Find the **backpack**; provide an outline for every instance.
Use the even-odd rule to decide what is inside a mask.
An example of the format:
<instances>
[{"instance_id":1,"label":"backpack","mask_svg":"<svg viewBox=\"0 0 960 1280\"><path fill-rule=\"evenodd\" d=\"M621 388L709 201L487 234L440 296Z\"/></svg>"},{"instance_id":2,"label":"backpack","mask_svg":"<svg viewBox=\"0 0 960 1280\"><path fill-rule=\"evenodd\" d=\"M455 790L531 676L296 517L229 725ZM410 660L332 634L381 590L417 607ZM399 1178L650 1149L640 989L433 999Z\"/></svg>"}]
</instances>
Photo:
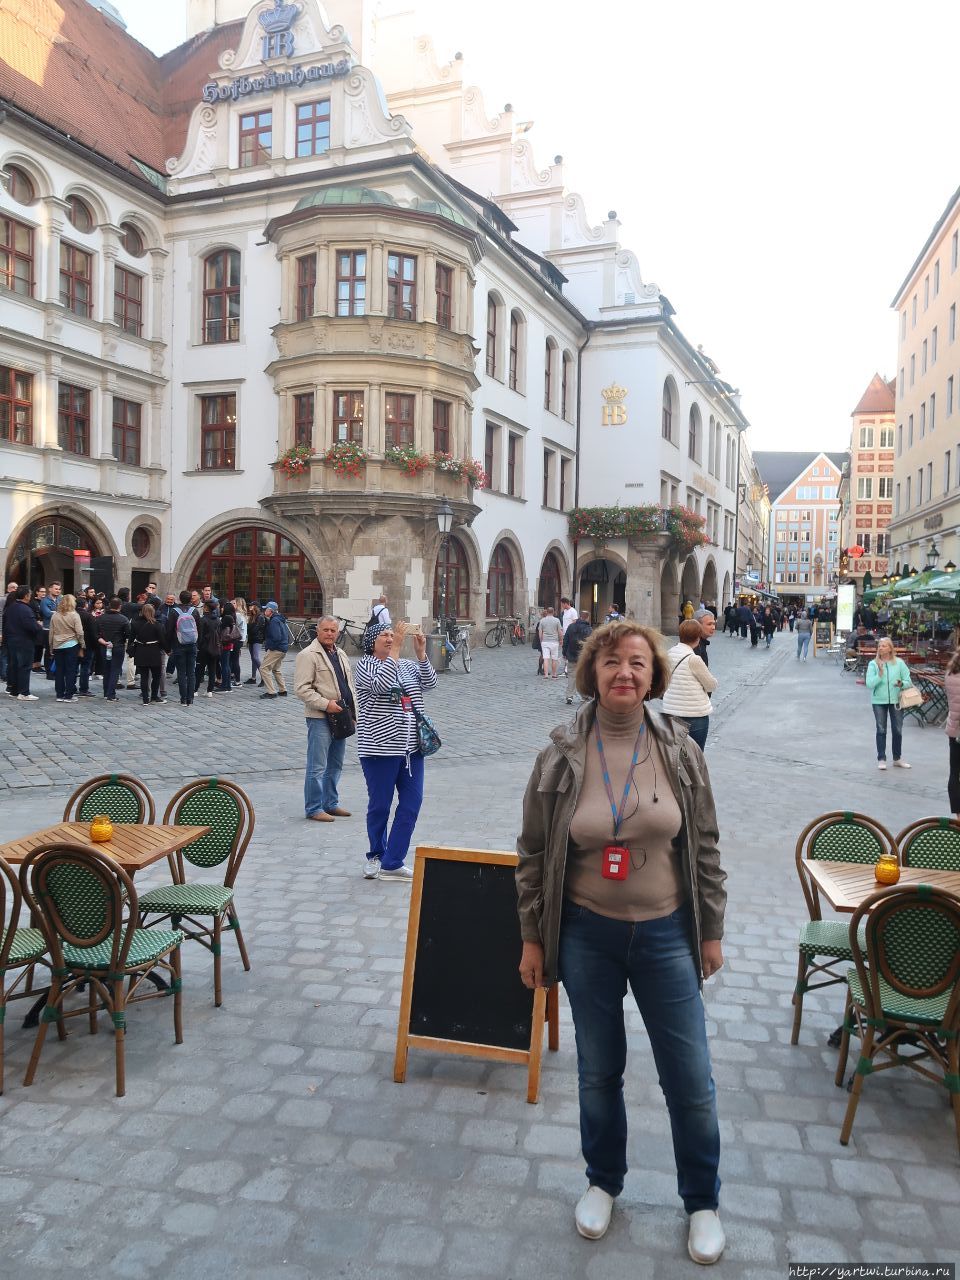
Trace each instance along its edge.
<instances>
[{"instance_id":1,"label":"backpack","mask_svg":"<svg viewBox=\"0 0 960 1280\"><path fill-rule=\"evenodd\" d=\"M198 639L198 630L196 620L192 610L182 611L178 609L175 627L177 642L181 645L196 644Z\"/></svg>"}]
</instances>

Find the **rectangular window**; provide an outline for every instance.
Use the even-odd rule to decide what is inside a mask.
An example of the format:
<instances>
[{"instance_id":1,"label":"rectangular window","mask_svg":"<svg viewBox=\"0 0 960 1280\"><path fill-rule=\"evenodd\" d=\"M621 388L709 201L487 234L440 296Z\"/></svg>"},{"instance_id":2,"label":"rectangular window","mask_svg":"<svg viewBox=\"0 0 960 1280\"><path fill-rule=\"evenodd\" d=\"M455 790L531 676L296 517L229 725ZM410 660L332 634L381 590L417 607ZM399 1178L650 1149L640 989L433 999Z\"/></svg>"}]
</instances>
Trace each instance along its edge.
<instances>
[{"instance_id":1,"label":"rectangular window","mask_svg":"<svg viewBox=\"0 0 960 1280\"><path fill-rule=\"evenodd\" d=\"M519 496L518 488L519 478L518 468L519 464L520 436L509 432L507 444L507 493L511 496Z\"/></svg>"},{"instance_id":2,"label":"rectangular window","mask_svg":"<svg viewBox=\"0 0 960 1280\"><path fill-rule=\"evenodd\" d=\"M485 366L487 377L497 377L497 304L492 295L488 295L487 304L486 338L485 359Z\"/></svg>"},{"instance_id":3,"label":"rectangular window","mask_svg":"<svg viewBox=\"0 0 960 1280\"><path fill-rule=\"evenodd\" d=\"M931 393L929 400L929 428L932 433L935 429L936 423L936 397L935 393Z\"/></svg>"},{"instance_id":4,"label":"rectangular window","mask_svg":"<svg viewBox=\"0 0 960 1280\"><path fill-rule=\"evenodd\" d=\"M916 293L912 298L911 311L912 309L911 328L916 327L917 315L917 311L918 301Z\"/></svg>"},{"instance_id":5,"label":"rectangular window","mask_svg":"<svg viewBox=\"0 0 960 1280\"><path fill-rule=\"evenodd\" d=\"M554 453L550 450L544 450L543 459L543 478L542 505L545 507L551 506L550 501L552 486L553 475Z\"/></svg>"},{"instance_id":6,"label":"rectangular window","mask_svg":"<svg viewBox=\"0 0 960 1280\"><path fill-rule=\"evenodd\" d=\"M34 233L32 228L8 217L0 217L0 285L20 296L32 297L34 289Z\"/></svg>"},{"instance_id":7,"label":"rectangular window","mask_svg":"<svg viewBox=\"0 0 960 1280\"><path fill-rule=\"evenodd\" d=\"M928 309L930 297L930 278L928 274L924 279L923 290L923 308L925 312Z\"/></svg>"},{"instance_id":8,"label":"rectangular window","mask_svg":"<svg viewBox=\"0 0 960 1280\"><path fill-rule=\"evenodd\" d=\"M141 404L114 396L113 400L112 443L113 456L121 463L138 467L141 463Z\"/></svg>"},{"instance_id":9,"label":"rectangular window","mask_svg":"<svg viewBox=\"0 0 960 1280\"><path fill-rule=\"evenodd\" d=\"M417 320L416 307L416 276L417 260L415 256L390 253L388 257L388 318L413 321Z\"/></svg>"},{"instance_id":10,"label":"rectangular window","mask_svg":"<svg viewBox=\"0 0 960 1280\"><path fill-rule=\"evenodd\" d=\"M950 376L947 380L946 389L946 417L952 416L954 405L954 377Z\"/></svg>"},{"instance_id":11,"label":"rectangular window","mask_svg":"<svg viewBox=\"0 0 960 1280\"><path fill-rule=\"evenodd\" d=\"M914 419L912 413L908 418L908 448L913 447L914 437Z\"/></svg>"},{"instance_id":12,"label":"rectangular window","mask_svg":"<svg viewBox=\"0 0 960 1280\"><path fill-rule=\"evenodd\" d=\"M318 101L298 104L296 108L296 156L300 158L325 154L330 149L330 99Z\"/></svg>"},{"instance_id":13,"label":"rectangular window","mask_svg":"<svg viewBox=\"0 0 960 1280\"><path fill-rule=\"evenodd\" d=\"M882 449L892 449L894 444L894 431L892 426L880 427L879 440L879 447Z\"/></svg>"},{"instance_id":14,"label":"rectangular window","mask_svg":"<svg viewBox=\"0 0 960 1280\"><path fill-rule=\"evenodd\" d=\"M565 421L567 418L568 384L568 374L570 361L564 355L561 359L561 400L560 415Z\"/></svg>"},{"instance_id":15,"label":"rectangular window","mask_svg":"<svg viewBox=\"0 0 960 1280\"><path fill-rule=\"evenodd\" d=\"M946 450L944 456L943 483L943 494L949 493L951 473L951 450Z\"/></svg>"},{"instance_id":16,"label":"rectangular window","mask_svg":"<svg viewBox=\"0 0 960 1280\"><path fill-rule=\"evenodd\" d=\"M33 376L5 366L0 366L0 441L22 444L32 444L32 418Z\"/></svg>"},{"instance_id":17,"label":"rectangular window","mask_svg":"<svg viewBox=\"0 0 960 1280\"><path fill-rule=\"evenodd\" d=\"M917 507L922 506L924 499L923 492L923 468L918 468L916 479L916 503Z\"/></svg>"},{"instance_id":18,"label":"rectangular window","mask_svg":"<svg viewBox=\"0 0 960 1280\"><path fill-rule=\"evenodd\" d=\"M259 111L240 115L239 140L239 168L247 168L267 163L271 158L272 144L272 110Z\"/></svg>"},{"instance_id":19,"label":"rectangular window","mask_svg":"<svg viewBox=\"0 0 960 1280\"><path fill-rule=\"evenodd\" d=\"M857 494L858 500L867 500L872 499L872 477L859 477L857 484Z\"/></svg>"},{"instance_id":20,"label":"rectangular window","mask_svg":"<svg viewBox=\"0 0 960 1280\"><path fill-rule=\"evenodd\" d=\"M948 325L948 339L951 343L955 341L956 337L956 302L950 306Z\"/></svg>"},{"instance_id":21,"label":"rectangular window","mask_svg":"<svg viewBox=\"0 0 960 1280\"><path fill-rule=\"evenodd\" d=\"M860 427L859 440L859 446L861 449L870 448L872 449L874 445L874 428L869 426Z\"/></svg>"},{"instance_id":22,"label":"rectangular window","mask_svg":"<svg viewBox=\"0 0 960 1280\"><path fill-rule=\"evenodd\" d=\"M512 312L510 319L508 384L511 390L518 390L518 385L520 342L520 321L516 312Z\"/></svg>"},{"instance_id":23,"label":"rectangular window","mask_svg":"<svg viewBox=\"0 0 960 1280\"><path fill-rule=\"evenodd\" d=\"M898 457L902 455L903 447L903 423L897 425L897 455Z\"/></svg>"},{"instance_id":24,"label":"rectangular window","mask_svg":"<svg viewBox=\"0 0 960 1280\"><path fill-rule=\"evenodd\" d=\"M437 320L438 326L448 330L452 329L453 268L439 262L436 267L435 283Z\"/></svg>"},{"instance_id":25,"label":"rectangular window","mask_svg":"<svg viewBox=\"0 0 960 1280\"><path fill-rule=\"evenodd\" d=\"M203 343L210 344L239 341L241 256L237 250L223 250L211 254L204 262L203 325Z\"/></svg>"},{"instance_id":26,"label":"rectangular window","mask_svg":"<svg viewBox=\"0 0 960 1280\"><path fill-rule=\"evenodd\" d=\"M871 537L870 533L863 533L858 539L858 543L866 554L869 554L871 549Z\"/></svg>"},{"instance_id":27,"label":"rectangular window","mask_svg":"<svg viewBox=\"0 0 960 1280\"><path fill-rule=\"evenodd\" d=\"M905 502L905 510L908 511L911 509L911 477L907 476L905 483L905 490L904 494Z\"/></svg>"},{"instance_id":28,"label":"rectangular window","mask_svg":"<svg viewBox=\"0 0 960 1280\"><path fill-rule=\"evenodd\" d=\"M569 481L571 464L570 459L561 457L560 464L560 497L559 506L561 511L567 510L567 500L569 492Z\"/></svg>"},{"instance_id":29,"label":"rectangular window","mask_svg":"<svg viewBox=\"0 0 960 1280\"><path fill-rule=\"evenodd\" d=\"M875 547L875 555L880 556L886 555L889 550L889 535L882 533L877 533Z\"/></svg>"},{"instance_id":30,"label":"rectangular window","mask_svg":"<svg viewBox=\"0 0 960 1280\"><path fill-rule=\"evenodd\" d=\"M933 282L933 296L935 299L938 295L940 290L940 264L939 259L934 263Z\"/></svg>"},{"instance_id":31,"label":"rectangular window","mask_svg":"<svg viewBox=\"0 0 960 1280\"><path fill-rule=\"evenodd\" d=\"M451 418L451 406L450 402L434 399L433 404L433 448L435 452L449 453L451 442L450 422Z\"/></svg>"},{"instance_id":32,"label":"rectangular window","mask_svg":"<svg viewBox=\"0 0 960 1280\"><path fill-rule=\"evenodd\" d=\"M924 438L926 431L926 403L922 403L920 407L919 435L920 439Z\"/></svg>"},{"instance_id":33,"label":"rectangular window","mask_svg":"<svg viewBox=\"0 0 960 1280\"><path fill-rule=\"evenodd\" d=\"M296 394L294 398L294 443L312 448L315 410L315 396L313 392Z\"/></svg>"},{"instance_id":34,"label":"rectangular window","mask_svg":"<svg viewBox=\"0 0 960 1280\"><path fill-rule=\"evenodd\" d=\"M898 398L902 399L904 392L904 369L902 366L899 372L898 394Z\"/></svg>"},{"instance_id":35,"label":"rectangular window","mask_svg":"<svg viewBox=\"0 0 960 1280\"><path fill-rule=\"evenodd\" d=\"M925 374L928 367L928 340L924 339L922 344L921 353L921 374Z\"/></svg>"},{"instance_id":36,"label":"rectangular window","mask_svg":"<svg viewBox=\"0 0 960 1280\"><path fill-rule=\"evenodd\" d=\"M910 358L910 368L909 383L910 387L913 387L915 383L915 379L916 357L913 353Z\"/></svg>"},{"instance_id":37,"label":"rectangular window","mask_svg":"<svg viewBox=\"0 0 960 1280\"><path fill-rule=\"evenodd\" d=\"M958 254L960 254L960 232L954 230L951 240L951 271L956 271L958 264Z\"/></svg>"},{"instance_id":38,"label":"rectangular window","mask_svg":"<svg viewBox=\"0 0 960 1280\"><path fill-rule=\"evenodd\" d=\"M68 310L79 316L90 317L93 312L92 267L92 255L61 241L60 252L60 302Z\"/></svg>"},{"instance_id":39,"label":"rectangular window","mask_svg":"<svg viewBox=\"0 0 960 1280\"><path fill-rule=\"evenodd\" d=\"M487 479L487 488L493 490L495 449L496 426L488 422L485 429L484 464L484 469Z\"/></svg>"},{"instance_id":40,"label":"rectangular window","mask_svg":"<svg viewBox=\"0 0 960 1280\"><path fill-rule=\"evenodd\" d=\"M931 335L931 347L930 358L931 366L935 364L937 360L938 348L938 327L934 325Z\"/></svg>"},{"instance_id":41,"label":"rectangular window","mask_svg":"<svg viewBox=\"0 0 960 1280\"><path fill-rule=\"evenodd\" d=\"M904 341L906 334L906 313L905 311L900 314L900 338L901 342Z\"/></svg>"},{"instance_id":42,"label":"rectangular window","mask_svg":"<svg viewBox=\"0 0 960 1280\"><path fill-rule=\"evenodd\" d=\"M236 394L229 394L201 396L201 470L234 470L236 460Z\"/></svg>"},{"instance_id":43,"label":"rectangular window","mask_svg":"<svg viewBox=\"0 0 960 1280\"><path fill-rule=\"evenodd\" d=\"M114 269L114 322L125 332L139 337L142 331L142 276L117 265Z\"/></svg>"},{"instance_id":44,"label":"rectangular window","mask_svg":"<svg viewBox=\"0 0 960 1280\"><path fill-rule=\"evenodd\" d=\"M360 391L333 391L333 443L350 442L363 445L364 435L364 393Z\"/></svg>"},{"instance_id":45,"label":"rectangular window","mask_svg":"<svg viewBox=\"0 0 960 1280\"><path fill-rule=\"evenodd\" d=\"M58 442L63 451L85 456L89 454L90 434L90 394L89 390L60 382L58 390Z\"/></svg>"},{"instance_id":46,"label":"rectangular window","mask_svg":"<svg viewBox=\"0 0 960 1280\"><path fill-rule=\"evenodd\" d=\"M317 262L315 254L309 254L296 258L296 287L295 320L299 322L306 319L314 314L315 291L317 276Z\"/></svg>"},{"instance_id":47,"label":"rectangular window","mask_svg":"<svg viewBox=\"0 0 960 1280\"><path fill-rule=\"evenodd\" d=\"M826 485L821 488L819 496L821 500L826 501L836 499L837 495L837 485Z\"/></svg>"},{"instance_id":48,"label":"rectangular window","mask_svg":"<svg viewBox=\"0 0 960 1280\"><path fill-rule=\"evenodd\" d=\"M337 317L365 315L366 293L366 251L337 251Z\"/></svg>"},{"instance_id":49,"label":"rectangular window","mask_svg":"<svg viewBox=\"0 0 960 1280\"><path fill-rule=\"evenodd\" d=\"M898 482L895 489L895 514L899 516L901 505L901 487Z\"/></svg>"},{"instance_id":50,"label":"rectangular window","mask_svg":"<svg viewBox=\"0 0 960 1280\"><path fill-rule=\"evenodd\" d=\"M553 363L553 355L554 347L548 339L545 345L544 401L544 408L550 411L552 404L552 385Z\"/></svg>"},{"instance_id":51,"label":"rectangular window","mask_svg":"<svg viewBox=\"0 0 960 1280\"><path fill-rule=\"evenodd\" d=\"M878 498L883 499L890 499L893 495L893 478L888 476L878 478Z\"/></svg>"},{"instance_id":52,"label":"rectangular window","mask_svg":"<svg viewBox=\"0 0 960 1280\"><path fill-rule=\"evenodd\" d=\"M933 497L932 487L933 473L933 464L931 460L927 465L926 487L927 501L930 502Z\"/></svg>"},{"instance_id":53,"label":"rectangular window","mask_svg":"<svg viewBox=\"0 0 960 1280\"><path fill-rule=\"evenodd\" d=\"M385 443L387 447L405 447L414 445L414 423L415 397L409 394L387 393L385 397Z\"/></svg>"}]
</instances>

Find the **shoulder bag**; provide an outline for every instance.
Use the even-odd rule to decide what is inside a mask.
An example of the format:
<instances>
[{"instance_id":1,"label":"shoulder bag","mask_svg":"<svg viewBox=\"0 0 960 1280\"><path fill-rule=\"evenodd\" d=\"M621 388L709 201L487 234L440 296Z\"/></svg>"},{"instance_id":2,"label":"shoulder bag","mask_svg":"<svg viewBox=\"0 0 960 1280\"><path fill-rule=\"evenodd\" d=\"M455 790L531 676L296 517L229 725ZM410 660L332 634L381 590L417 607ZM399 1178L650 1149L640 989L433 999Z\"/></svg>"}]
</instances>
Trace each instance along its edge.
<instances>
[{"instance_id":1,"label":"shoulder bag","mask_svg":"<svg viewBox=\"0 0 960 1280\"><path fill-rule=\"evenodd\" d=\"M442 747L442 741L433 723L429 717L414 707L414 712L417 723L418 744L420 753L425 757L435 754Z\"/></svg>"},{"instance_id":2,"label":"shoulder bag","mask_svg":"<svg viewBox=\"0 0 960 1280\"><path fill-rule=\"evenodd\" d=\"M346 709L336 713L325 712L332 739L336 741L347 739L356 733L356 723L350 711Z\"/></svg>"}]
</instances>

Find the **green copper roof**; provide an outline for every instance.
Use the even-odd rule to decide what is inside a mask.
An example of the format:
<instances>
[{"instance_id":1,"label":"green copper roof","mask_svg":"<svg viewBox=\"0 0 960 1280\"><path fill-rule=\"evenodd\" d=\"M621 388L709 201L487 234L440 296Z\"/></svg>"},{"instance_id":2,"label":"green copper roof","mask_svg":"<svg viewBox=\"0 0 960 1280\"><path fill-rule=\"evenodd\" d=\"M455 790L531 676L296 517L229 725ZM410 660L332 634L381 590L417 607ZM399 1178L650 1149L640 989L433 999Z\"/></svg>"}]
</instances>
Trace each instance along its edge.
<instances>
[{"instance_id":1,"label":"green copper roof","mask_svg":"<svg viewBox=\"0 0 960 1280\"><path fill-rule=\"evenodd\" d=\"M316 207L339 206L377 205L395 206L396 201L386 192L359 186L332 186L318 189L300 199L295 206L295 211Z\"/></svg>"},{"instance_id":2,"label":"green copper roof","mask_svg":"<svg viewBox=\"0 0 960 1280\"><path fill-rule=\"evenodd\" d=\"M418 197L411 202L412 207L420 211L438 216L464 227L469 227L469 224L459 211L448 204L431 199Z\"/></svg>"}]
</instances>

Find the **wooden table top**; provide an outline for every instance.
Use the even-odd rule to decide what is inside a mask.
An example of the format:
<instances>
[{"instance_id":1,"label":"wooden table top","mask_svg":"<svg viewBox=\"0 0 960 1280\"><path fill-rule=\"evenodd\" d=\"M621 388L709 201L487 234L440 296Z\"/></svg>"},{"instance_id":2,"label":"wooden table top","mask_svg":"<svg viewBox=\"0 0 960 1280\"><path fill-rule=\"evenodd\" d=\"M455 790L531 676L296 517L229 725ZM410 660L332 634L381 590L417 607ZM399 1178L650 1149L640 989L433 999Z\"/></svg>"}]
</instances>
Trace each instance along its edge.
<instances>
[{"instance_id":1,"label":"wooden table top","mask_svg":"<svg viewBox=\"0 0 960 1280\"><path fill-rule=\"evenodd\" d=\"M832 907L837 911L852 913L864 899L886 887L876 881L873 863L855 863L809 859L804 861L804 866ZM927 884L960 897L960 871L943 871L902 865L899 884Z\"/></svg>"},{"instance_id":2,"label":"wooden table top","mask_svg":"<svg viewBox=\"0 0 960 1280\"><path fill-rule=\"evenodd\" d=\"M111 857L128 872L133 873L154 863L209 833L211 828L207 826L128 824L114 824L112 840L96 844L89 839L90 822L61 822L0 846L0 856L13 865L21 864L30 852L42 845L59 841L79 843L96 849Z\"/></svg>"}]
</instances>

